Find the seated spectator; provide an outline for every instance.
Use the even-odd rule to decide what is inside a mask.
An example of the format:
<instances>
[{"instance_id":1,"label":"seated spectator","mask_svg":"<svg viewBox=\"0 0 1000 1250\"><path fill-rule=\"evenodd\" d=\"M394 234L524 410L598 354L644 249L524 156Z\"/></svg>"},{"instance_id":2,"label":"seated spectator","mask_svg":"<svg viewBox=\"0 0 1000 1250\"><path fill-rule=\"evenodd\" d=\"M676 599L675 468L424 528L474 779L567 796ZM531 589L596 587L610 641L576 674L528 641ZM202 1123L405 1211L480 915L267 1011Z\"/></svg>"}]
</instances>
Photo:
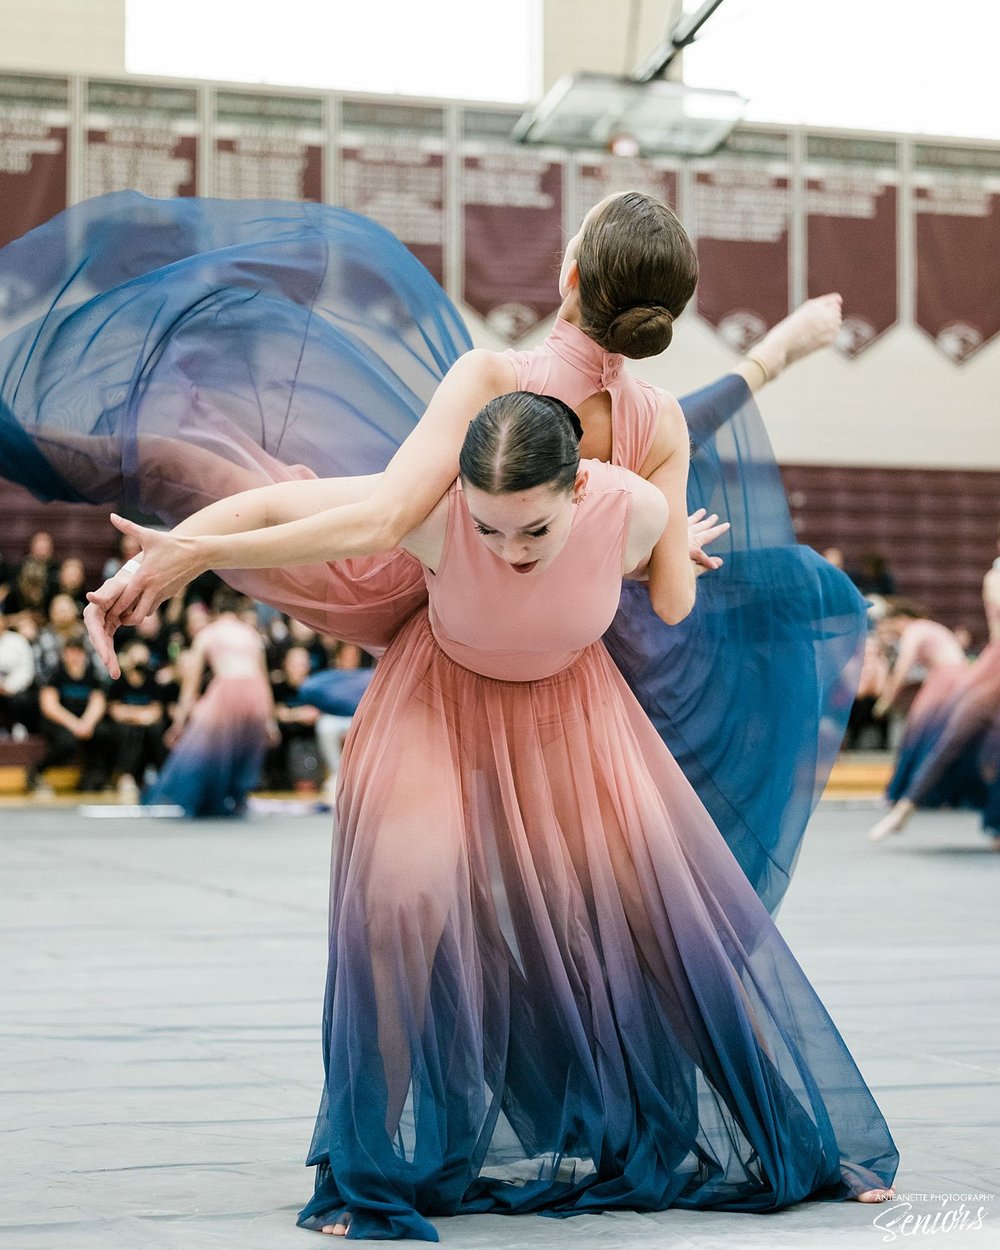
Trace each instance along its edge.
<instances>
[{"instance_id":1,"label":"seated spectator","mask_svg":"<svg viewBox=\"0 0 1000 1250\"><path fill-rule=\"evenodd\" d=\"M280 679L271 683L280 741L270 752L266 768L270 785L277 789L316 789L324 777L315 731L321 713L316 707L304 701L299 693L301 685L310 674L311 662L308 650L301 646L292 646L285 655Z\"/></svg>"},{"instance_id":2,"label":"seated spectator","mask_svg":"<svg viewBox=\"0 0 1000 1250\"><path fill-rule=\"evenodd\" d=\"M107 777L107 760L110 730L105 718L107 702L102 679L88 655L82 633L67 637L60 661L44 679L39 696L41 730L46 740L45 754L39 764L29 772L29 785L37 794L46 790L41 774L49 767L70 763L79 756L82 762L82 772L78 790L103 790Z\"/></svg>"},{"instance_id":3,"label":"seated spectator","mask_svg":"<svg viewBox=\"0 0 1000 1250\"><path fill-rule=\"evenodd\" d=\"M27 611L34 613L39 623L45 619L51 595L48 569L46 565L30 558L22 563L14 579L5 602L5 609L8 614L15 614Z\"/></svg>"},{"instance_id":4,"label":"seated spectator","mask_svg":"<svg viewBox=\"0 0 1000 1250\"><path fill-rule=\"evenodd\" d=\"M171 649L170 633L164 624L159 610L155 610L135 626L122 626L118 634L120 646L133 639L143 642L148 649L150 667L158 676L158 680L173 680Z\"/></svg>"},{"instance_id":5,"label":"seated spectator","mask_svg":"<svg viewBox=\"0 0 1000 1250\"><path fill-rule=\"evenodd\" d=\"M133 803L138 799L141 782L147 766L159 770L167 755L164 739L167 727L167 702L170 697L168 689L158 683L150 664L150 653L144 642L134 639L122 648L119 655L121 675L110 687L108 698L114 765L112 770L118 774L117 790L120 798Z\"/></svg>"},{"instance_id":6,"label":"seated spectator","mask_svg":"<svg viewBox=\"0 0 1000 1250\"><path fill-rule=\"evenodd\" d=\"M327 665L327 654L323 639L316 631L294 619L290 619L288 626L288 647L304 647L309 657L310 671L314 672Z\"/></svg>"},{"instance_id":7,"label":"seated spectator","mask_svg":"<svg viewBox=\"0 0 1000 1250\"><path fill-rule=\"evenodd\" d=\"M46 531L35 531L29 540L27 553L12 578L6 609L8 615L28 609L37 612L40 622L44 619L50 599L55 592L56 575L53 539Z\"/></svg>"},{"instance_id":8,"label":"seated spectator","mask_svg":"<svg viewBox=\"0 0 1000 1250\"><path fill-rule=\"evenodd\" d=\"M353 710L362 696L367 684L362 675L370 677L373 671L373 658L354 643L327 641L329 648L329 671L356 673L359 680L348 686L324 681L324 672L316 673L310 682L322 712L316 726L316 734L323 756L327 774L323 792L332 802L335 797L337 782L344 745L353 720ZM332 692L337 710L332 710L328 701ZM323 693L315 686L321 682Z\"/></svg>"},{"instance_id":9,"label":"seated spectator","mask_svg":"<svg viewBox=\"0 0 1000 1250\"><path fill-rule=\"evenodd\" d=\"M60 593L54 596L49 605L47 623L39 632L34 645L39 673L45 673L60 660L66 640L70 637L79 635L81 626L81 607L69 594ZM88 656L103 674L103 666L97 660L89 637L84 633L83 638Z\"/></svg>"},{"instance_id":10,"label":"seated spectator","mask_svg":"<svg viewBox=\"0 0 1000 1250\"><path fill-rule=\"evenodd\" d=\"M127 561L141 554L141 545L134 536L126 534L120 534L118 544L118 554L109 558L104 562L101 575L103 579L107 580L120 570Z\"/></svg>"},{"instance_id":11,"label":"seated spectator","mask_svg":"<svg viewBox=\"0 0 1000 1250\"><path fill-rule=\"evenodd\" d=\"M859 591L864 595L874 594L886 597L896 595L896 582L883 555L873 550L861 554L858 570L848 570L848 574L854 582Z\"/></svg>"},{"instance_id":12,"label":"seated spectator","mask_svg":"<svg viewBox=\"0 0 1000 1250\"><path fill-rule=\"evenodd\" d=\"M38 699L34 686L36 667L30 642L11 627L12 621L0 614L0 732L15 731L20 735L36 730L38 719Z\"/></svg>"},{"instance_id":13,"label":"seated spectator","mask_svg":"<svg viewBox=\"0 0 1000 1250\"><path fill-rule=\"evenodd\" d=\"M845 563L842 550L838 547L827 547L821 554L823 559L835 567L841 570L845 570Z\"/></svg>"},{"instance_id":14,"label":"seated spectator","mask_svg":"<svg viewBox=\"0 0 1000 1250\"><path fill-rule=\"evenodd\" d=\"M81 612L86 605L87 582L85 568L82 560L74 555L62 560L58 567L54 590L54 595L67 595L75 601Z\"/></svg>"}]
</instances>

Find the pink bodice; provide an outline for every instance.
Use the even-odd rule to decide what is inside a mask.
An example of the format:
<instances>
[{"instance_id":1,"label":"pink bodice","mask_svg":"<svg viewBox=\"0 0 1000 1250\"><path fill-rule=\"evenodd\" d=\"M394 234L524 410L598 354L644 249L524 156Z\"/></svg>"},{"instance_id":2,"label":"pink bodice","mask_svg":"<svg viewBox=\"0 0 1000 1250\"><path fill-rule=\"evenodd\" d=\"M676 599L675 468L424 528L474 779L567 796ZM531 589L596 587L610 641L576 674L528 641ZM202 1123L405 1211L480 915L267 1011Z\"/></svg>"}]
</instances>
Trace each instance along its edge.
<instances>
[{"instance_id":1,"label":"pink bodice","mask_svg":"<svg viewBox=\"0 0 1000 1250\"><path fill-rule=\"evenodd\" d=\"M575 409L587 398L600 391L608 392L612 408L612 463L638 473L652 445L657 430L660 396L656 388L627 374L624 356L607 352L576 326L558 317L549 335L534 349L524 352L509 350L504 354L514 367L518 389L556 396Z\"/></svg>"},{"instance_id":2,"label":"pink bodice","mask_svg":"<svg viewBox=\"0 0 1000 1250\"><path fill-rule=\"evenodd\" d=\"M628 477L620 468L597 461L584 461L590 473L586 496L575 508L568 541L548 566L536 573L520 574L490 550L476 531L457 481L450 494L447 534L438 572L426 571L431 629L441 649L457 663L484 676L510 681L533 681L549 676L568 666L584 648L601 638L613 620L619 604L631 498Z\"/></svg>"}]
</instances>

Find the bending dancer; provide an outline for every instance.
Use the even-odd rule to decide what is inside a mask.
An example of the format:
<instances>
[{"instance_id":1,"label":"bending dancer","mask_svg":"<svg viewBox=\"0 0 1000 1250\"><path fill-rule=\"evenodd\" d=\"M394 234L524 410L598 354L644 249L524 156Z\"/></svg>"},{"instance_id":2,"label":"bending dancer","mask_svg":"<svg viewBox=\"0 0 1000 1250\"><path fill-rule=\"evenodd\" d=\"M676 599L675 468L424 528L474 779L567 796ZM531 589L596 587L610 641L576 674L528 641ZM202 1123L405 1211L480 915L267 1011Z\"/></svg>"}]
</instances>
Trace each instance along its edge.
<instances>
[{"instance_id":1,"label":"bending dancer","mask_svg":"<svg viewBox=\"0 0 1000 1250\"><path fill-rule=\"evenodd\" d=\"M327 1085L309 1157L318 1168L316 1194L299 1218L308 1227L360 1237L438 1237L425 1217L468 1211L572 1213L679 1206L766 1212L812 1196L878 1200L888 1196L898 1157L885 1124L840 1038L707 814L616 671L599 639L616 611L622 574L645 568L664 532L671 538L680 596L687 593L686 536L670 529L662 495L650 484L615 466L579 460L571 410L557 400L518 392L490 402L467 431L460 462L462 478L403 543L424 568L430 602L405 624L377 667L344 753L331 898L331 956L323 1024Z\"/></svg>"},{"instance_id":2,"label":"bending dancer","mask_svg":"<svg viewBox=\"0 0 1000 1250\"><path fill-rule=\"evenodd\" d=\"M331 951L324 1020L325 1093L308 1159L317 1169L316 1193L299 1217L306 1227L363 1238L438 1238L427 1216L489 1211L550 1213L682 1206L767 1212L810 1197L876 1199L889 1197L898 1156L883 1120L835 1029L711 820L614 668L600 638L616 612L623 573L645 571L665 533L681 599L691 579L684 527L671 530L662 492L619 467L579 459L574 413L557 399L520 392L490 401L467 430L460 458L461 478L402 544L421 565L430 597L389 644L354 720L341 771L331 899ZM687 454L683 431L671 454ZM138 529L143 544L164 536Z\"/></svg>"},{"instance_id":3,"label":"bending dancer","mask_svg":"<svg viewBox=\"0 0 1000 1250\"><path fill-rule=\"evenodd\" d=\"M907 681L922 672L921 685L906 714L904 729L886 795L893 802L902 796L940 734L949 702L966 675L968 663L964 650L952 631L938 622L926 619L916 605L902 602L893 605L876 625L876 634L881 644L896 648L896 656L883 690L873 707L873 715L884 721L897 701Z\"/></svg>"},{"instance_id":4,"label":"bending dancer","mask_svg":"<svg viewBox=\"0 0 1000 1250\"><path fill-rule=\"evenodd\" d=\"M873 710L877 717L888 715L908 679L912 679L918 670L923 672L921 689L911 707L911 715L916 711L925 691L932 691L946 683L948 688L967 666L966 655L954 633L941 623L925 618L917 608L903 603L889 608L876 626L877 635L883 643L896 645L896 656L889 677Z\"/></svg>"},{"instance_id":5,"label":"bending dancer","mask_svg":"<svg viewBox=\"0 0 1000 1250\"><path fill-rule=\"evenodd\" d=\"M965 664L942 698L929 708L918 738L914 737L908 757L901 753L888 794L895 802L890 811L870 829L869 838L876 842L901 832L918 808L973 807L982 812L984 831L992 837L992 849L1000 851L1000 557L983 578L983 599L990 641L972 665Z\"/></svg>"}]
</instances>

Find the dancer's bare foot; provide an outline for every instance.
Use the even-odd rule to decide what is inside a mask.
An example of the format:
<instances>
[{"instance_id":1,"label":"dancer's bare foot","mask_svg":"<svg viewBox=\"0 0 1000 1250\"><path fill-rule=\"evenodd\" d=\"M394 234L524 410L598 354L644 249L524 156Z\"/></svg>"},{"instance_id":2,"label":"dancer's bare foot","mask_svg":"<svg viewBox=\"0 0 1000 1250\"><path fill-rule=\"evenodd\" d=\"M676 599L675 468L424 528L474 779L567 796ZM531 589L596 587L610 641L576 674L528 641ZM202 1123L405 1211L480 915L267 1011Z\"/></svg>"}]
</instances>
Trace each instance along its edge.
<instances>
[{"instance_id":1,"label":"dancer's bare foot","mask_svg":"<svg viewBox=\"0 0 1000 1250\"><path fill-rule=\"evenodd\" d=\"M864 1203L874 1203L890 1201L897 1196L896 1190L892 1187L867 1190L857 1195L855 1200Z\"/></svg>"},{"instance_id":2,"label":"dancer's bare foot","mask_svg":"<svg viewBox=\"0 0 1000 1250\"><path fill-rule=\"evenodd\" d=\"M351 1212L345 1211L338 1216L335 1223L326 1225L321 1227L320 1232L337 1236L346 1237L351 1223Z\"/></svg>"},{"instance_id":3,"label":"dancer's bare foot","mask_svg":"<svg viewBox=\"0 0 1000 1250\"><path fill-rule=\"evenodd\" d=\"M743 375L752 391L757 391L768 381L775 379L787 366L819 349L833 344L841 327L842 317L842 296L837 293L830 293L807 301L768 331L760 341L753 346L748 358L740 362L735 371Z\"/></svg>"},{"instance_id":4,"label":"dancer's bare foot","mask_svg":"<svg viewBox=\"0 0 1000 1250\"><path fill-rule=\"evenodd\" d=\"M916 805L908 799L900 799L884 817L873 826L869 832L869 841L879 841L894 834L900 833L914 811Z\"/></svg>"}]
</instances>

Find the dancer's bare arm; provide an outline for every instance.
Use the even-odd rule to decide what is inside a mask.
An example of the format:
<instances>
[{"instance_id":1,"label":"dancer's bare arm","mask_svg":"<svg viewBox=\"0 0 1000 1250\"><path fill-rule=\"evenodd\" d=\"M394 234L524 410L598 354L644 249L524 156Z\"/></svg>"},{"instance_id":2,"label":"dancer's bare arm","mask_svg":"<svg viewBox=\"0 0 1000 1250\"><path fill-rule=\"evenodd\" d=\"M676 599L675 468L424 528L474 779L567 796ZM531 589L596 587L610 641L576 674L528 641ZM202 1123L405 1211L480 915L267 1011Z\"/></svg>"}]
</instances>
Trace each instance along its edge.
<instances>
[{"instance_id":1,"label":"dancer's bare arm","mask_svg":"<svg viewBox=\"0 0 1000 1250\"><path fill-rule=\"evenodd\" d=\"M420 521L425 518L456 476L458 455L469 421L489 400L513 388L515 379L512 365L498 354L475 349L459 359L439 386L424 415L382 474L366 478L294 481L258 488L215 502L183 521L152 553L146 549L139 569L118 573L89 597L88 628L103 658L118 623L136 623L200 573L211 568L255 568L314 563L389 550ZM135 527L122 518L112 518L122 532L134 532Z\"/></svg>"},{"instance_id":2,"label":"dancer's bare arm","mask_svg":"<svg viewBox=\"0 0 1000 1250\"><path fill-rule=\"evenodd\" d=\"M836 293L830 293L807 301L771 329L731 371L743 377L752 392L756 393L768 382L773 380L791 364L819 349L833 344L841 327L842 319L842 297Z\"/></svg>"},{"instance_id":3,"label":"dancer's bare arm","mask_svg":"<svg viewBox=\"0 0 1000 1250\"><path fill-rule=\"evenodd\" d=\"M668 511L666 525L650 556L648 566L649 594L654 611L668 624L676 624L690 613L695 603L695 573L691 558L686 503L686 494L689 463L689 442L687 426L679 404L673 396L663 393L661 400L658 434L643 469L643 476L660 490L666 500Z\"/></svg>"}]
</instances>

